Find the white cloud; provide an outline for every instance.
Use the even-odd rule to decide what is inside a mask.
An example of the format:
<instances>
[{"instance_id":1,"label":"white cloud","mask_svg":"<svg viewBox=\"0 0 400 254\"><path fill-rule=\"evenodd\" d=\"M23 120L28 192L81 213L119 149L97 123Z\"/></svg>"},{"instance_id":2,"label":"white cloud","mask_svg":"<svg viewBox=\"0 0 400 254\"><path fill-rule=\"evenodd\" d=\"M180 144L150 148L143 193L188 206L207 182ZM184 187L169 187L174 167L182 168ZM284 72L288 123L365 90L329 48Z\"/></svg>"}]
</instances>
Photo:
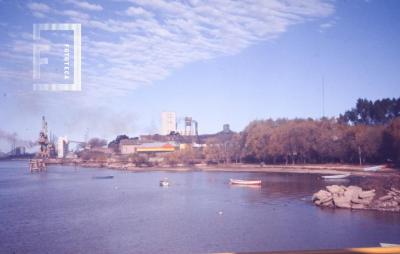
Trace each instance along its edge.
<instances>
[{"instance_id":1,"label":"white cloud","mask_svg":"<svg viewBox=\"0 0 400 254\"><path fill-rule=\"evenodd\" d=\"M31 13L33 14L32 15L37 18L45 18L46 16L44 13L35 11Z\"/></svg>"},{"instance_id":2,"label":"white cloud","mask_svg":"<svg viewBox=\"0 0 400 254\"><path fill-rule=\"evenodd\" d=\"M327 22L323 23L319 25L319 32L323 33L324 31L333 27L336 25L339 19L338 17L334 17L334 18L330 20Z\"/></svg>"},{"instance_id":3,"label":"white cloud","mask_svg":"<svg viewBox=\"0 0 400 254\"><path fill-rule=\"evenodd\" d=\"M140 85L152 83L165 78L176 69L190 63L235 54L252 45L268 40L274 39L289 29L293 25L319 18L325 18L331 16L335 10L332 1L318 0L284 0L254 0L232 1L227 0L199 1L192 0L183 2L162 0L126 0L135 4L124 10L110 10L125 15L116 15L111 18L95 18L76 10L63 10L50 12L54 15L63 15L73 22L81 23L84 30L82 53L83 57L83 75L86 88L92 88L97 93L109 94L110 91L122 91L131 90ZM67 1L79 8L94 9L101 9L86 2L71 0ZM46 8L36 6L32 8L45 10ZM321 29L325 28L330 25L321 25Z\"/></svg>"},{"instance_id":4,"label":"white cloud","mask_svg":"<svg viewBox=\"0 0 400 254\"><path fill-rule=\"evenodd\" d=\"M68 16L75 19L89 19L89 15L88 14L73 10L66 10L61 12L62 15Z\"/></svg>"},{"instance_id":5,"label":"white cloud","mask_svg":"<svg viewBox=\"0 0 400 254\"><path fill-rule=\"evenodd\" d=\"M219 56L236 54L245 48L258 42L275 38L287 30L289 26L316 18L330 16L334 11L333 5L329 2L315 0L301 1L243 1L239 2L220 0L212 2L194 1L190 3L170 2L163 0L135 0L134 3L138 6L127 9L136 19L131 21L123 20L87 21L86 25L101 30L116 33L111 37L119 39L107 41L90 40L86 48L87 59L95 58L110 67L107 70L107 77L112 77L114 81L121 88L133 88L138 84L149 83L163 79L176 69L192 62L214 58ZM102 83L103 71L95 72L97 85ZM152 13L152 15L139 15L144 13Z\"/></svg>"},{"instance_id":6,"label":"white cloud","mask_svg":"<svg viewBox=\"0 0 400 254\"><path fill-rule=\"evenodd\" d=\"M32 12L32 15L37 18L44 18L46 17L45 13L49 13L51 10L51 9L48 5L41 3L33 2L28 4L27 3L28 10L29 8Z\"/></svg>"},{"instance_id":7,"label":"white cloud","mask_svg":"<svg viewBox=\"0 0 400 254\"><path fill-rule=\"evenodd\" d=\"M126 15L131 16L144 16L149 17L153 16L153 14L147 11L140 7L136 7L130 6L125 12Z\"/></svg>"},{"instance_id":8,"label":"white cloud","mask_svg":"<svg viewBox=\"0 0 400 254\"><path fill-rule=\"evenodd\" d=\"M30 10L40 12L48 12L50 11L50 7L48 5L41 3L32 2L27 5Z\"/></svg>"},{"instance_id":9,"label":"white cloud","mask_svg":"<svg viewBox=\"0 0 400 254\"><path fill-rule=\"evenodd\" d=\"M87 10L94 11L102 11L103 9L103 7L101 5L97 4L93 4L85 1L73 0L68 0L65 2L72 4L77 7L80 8Z\"/></svg>"}]
</instances>

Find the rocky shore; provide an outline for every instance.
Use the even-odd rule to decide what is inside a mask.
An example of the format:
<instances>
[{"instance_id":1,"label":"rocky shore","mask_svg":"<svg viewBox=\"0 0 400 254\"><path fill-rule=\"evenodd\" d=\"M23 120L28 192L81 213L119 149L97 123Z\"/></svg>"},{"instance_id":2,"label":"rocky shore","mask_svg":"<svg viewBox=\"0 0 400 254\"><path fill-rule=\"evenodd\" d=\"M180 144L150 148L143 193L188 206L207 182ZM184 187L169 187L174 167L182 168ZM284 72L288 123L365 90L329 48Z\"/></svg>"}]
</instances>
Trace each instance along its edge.
<instances>
[{"instance_id":1,"label":"rocky shore","mask_svg":"<svg viewBox=\"0 0 400 254\"><path fill-rule=\"evenodd\" d=\"M378 197L375 190L376 189L364 190L360 187L356 186L348 186L348 187L336 185L327 186L325 190L321 190L313 195L312 200L315 205L323 207L339 208L356 209L364 209L384 211L400 212L400 190L396 188L392 187L388 190L387 190L385 195Z\"/></svg>"}]
</instances>

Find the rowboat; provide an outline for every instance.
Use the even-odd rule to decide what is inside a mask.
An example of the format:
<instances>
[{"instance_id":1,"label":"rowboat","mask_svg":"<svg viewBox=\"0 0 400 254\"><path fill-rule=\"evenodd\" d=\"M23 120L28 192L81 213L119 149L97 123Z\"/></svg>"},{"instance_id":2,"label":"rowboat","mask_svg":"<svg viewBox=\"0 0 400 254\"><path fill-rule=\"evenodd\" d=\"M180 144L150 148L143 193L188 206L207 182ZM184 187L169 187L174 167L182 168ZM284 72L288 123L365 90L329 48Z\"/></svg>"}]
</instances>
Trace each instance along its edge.
<instances>
[{"instance_id":1,"label":"rowboat","mask_svg":"<svg viewBox=\"0 0 400 254\"><path fill-rule=\"evenodd\" d=\"M163 187L169 186L169 182L167 178L164 179L160 181L160 186Z\"/></svg>"},{"instance_id":2,"label":"rowboat","mask_svg":"<svg viewBox=\"0 0 400 254\"><path fill-rule=\"evenodd\" d=\"M96 179L112 179L115 177L113 176L94 176L91 178Z\"/></svg>"},{"instance_id":3,"label":"rowboat","mask_svg":"<svg viewBox=\"0 0 400 254\"><path fill-rule=\"evenodd\" d=\"M380 243L380 246L383 247L396 247L400 246L400 244L386 243Z\"/></svg>"},{"instance_id":4,"label":"rowboat","mask_svg":"<svg viewBox=\"0 0 400 254\"><path fill-rule=\"evenodd\" d=\"M350 173L348 173L344 174L330 175L328 175L322 176L323 179L342 179L346 178L350 176Z\"/></svg>"},{"instance_id":5,"label":"rowboat","mask_svg":"<svg viewBox=\"0 0 400 254\"><path fill-rule=\"evenodd\" d=\"M262 181L260 180L244 180L234 179L230 179L230 184L247 185L261 185Z\"/></svg>"}]
</instances>

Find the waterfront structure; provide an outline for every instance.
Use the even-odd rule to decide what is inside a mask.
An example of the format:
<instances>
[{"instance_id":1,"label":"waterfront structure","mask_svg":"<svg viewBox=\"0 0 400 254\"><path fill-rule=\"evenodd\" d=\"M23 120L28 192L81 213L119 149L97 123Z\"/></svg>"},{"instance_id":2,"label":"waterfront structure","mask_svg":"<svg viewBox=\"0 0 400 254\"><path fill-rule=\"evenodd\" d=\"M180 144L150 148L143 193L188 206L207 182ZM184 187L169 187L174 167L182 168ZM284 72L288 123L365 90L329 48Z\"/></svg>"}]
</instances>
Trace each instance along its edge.
<instances>
[{"instance_id":1,"label":"waterfront structure","mask_svg":"<svg viewBox=\"0 0 400 254\"><path fill-rule=\"evenodd\" d=\"M68 152L68 145L69 143L67 137L59 137L58 140L57 146L58 158L65 158Z\"/></svg>"},{"instance_id":2,"label":"waterfront structure","mask_svg":"<svg viewBox=\"0 0 400 254\"><path fill-rule=\"evenodd\" d=\"M168 135L172 132L176 132L177 128L176 113L174 112L162 112L161 115L161 135Z\"/></svg>"},{"instance_id":3,"label":"waterfront structure","mask_svg":"<svg viewBox=\"0 0 400 254\"><path fill-rule=\"evenodd\" d=\"M120 141L120 150L121 154L125 155L139 153L159 153L172 152L176 150L179 150L179 145L175 142L169 141L171 142L151 142L141 143L136 140L126 139Z\"/></svg>"},{"instance_id":4,"label":"waterfront structure","mask_svg":"<svg viewBox=\"0 0 400 254\"><path fill-rule=\"evenodd\" d=\"M140 145L136 148L136 152L141 153L158 153L173 152L178 149L178 145L172 142L165 143L163 142L154 142L152 143L145 143Z\"/></svg>"},{"instance_id":5,"label":"waterfront structure","mask_svg":"<svg viewBox=\"0 0 400 254\"><path fill-rule=\"evenodd\" d=\"M132 154L136 152L136 149L139 145L139 143L137 139L123 139L122 141L121 139L119 146L120 146L119 150L120 149L121 154Z\"/></svg>"}]
</instances>

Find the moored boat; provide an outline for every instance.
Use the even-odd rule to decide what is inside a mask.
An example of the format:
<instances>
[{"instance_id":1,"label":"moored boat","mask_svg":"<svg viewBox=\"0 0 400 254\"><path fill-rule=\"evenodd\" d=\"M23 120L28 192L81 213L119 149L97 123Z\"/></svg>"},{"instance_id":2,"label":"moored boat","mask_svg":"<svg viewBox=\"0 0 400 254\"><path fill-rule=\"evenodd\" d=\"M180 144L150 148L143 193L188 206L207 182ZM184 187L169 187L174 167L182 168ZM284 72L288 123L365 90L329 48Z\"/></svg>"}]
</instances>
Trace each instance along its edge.
<instances>
[{"instance_id":1,"label":"moored boat","mask_svg":"<svg viewBox=\"0 0 400 254\"><path fill-rule=\"evenodd\" d=\"M348 173L344 174L330 175L320 176L324 179L342 179L346 178L350 176L350 173Z\"/></svg>"},{"instance_id":2,"label":"moored boat","mask_svg":"<svg viewBox=\"0 0 400 254\"><path fill-rule=\"evenodd\" d=\"M246 180L234 179L230 179L230 184L245 185L261 185L262 181L260 180Z\"/></svg>"},{"instance_id":3,"label":"moored boat","mask_svg":"<svg viewBox=\"0 0 400 254\"><path fill-rule=\"evenodd\" d=\"M91 178L96 179L112 179L115 177L110 175L108 176L94 176Z\"/></svg>"},{"instance_id":4,"label":"moored boat","mask_svg":"<svg viewBox=\"0 0 400 254\"><path fill-rule=\"evenodd\" d=\"M382 169L384 167L379 165L378 166L366 167L362 170L366 171L377 171Z\"/></svg>"},{"instance_id":5,"label":"moored boat","mask_svg":"<svg viewBox=\"0 0 400 254\"><path fill-rule=\"evenodd\" d=\"M160 186L164 187L169 186L170 183L169 182L167 178L164 179L160 181Z\"/></svg>"},{"instance_id":6,"label":"moored boat","mask_svg":"<svg viewBox=\"0 0 400 254\"><path fill-rule=\"evenodd\" d=\"M383 247L399 247L400 245L400 244L386 243L380 243L380 246Z\"/></svg>"}]
</instances>

